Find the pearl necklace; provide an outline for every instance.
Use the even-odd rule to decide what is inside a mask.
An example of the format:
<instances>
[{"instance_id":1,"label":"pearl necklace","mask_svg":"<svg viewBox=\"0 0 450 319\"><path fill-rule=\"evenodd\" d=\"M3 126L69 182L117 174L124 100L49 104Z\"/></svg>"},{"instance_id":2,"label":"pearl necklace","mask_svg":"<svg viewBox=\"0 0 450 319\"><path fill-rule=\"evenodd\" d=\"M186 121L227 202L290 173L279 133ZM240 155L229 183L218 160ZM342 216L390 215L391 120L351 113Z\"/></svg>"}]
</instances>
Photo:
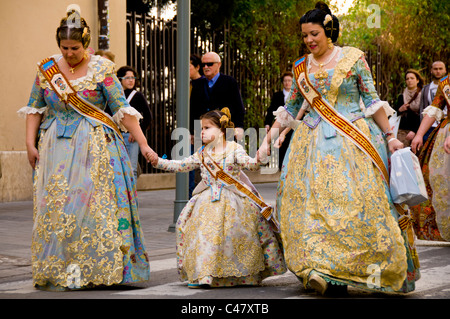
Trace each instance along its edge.
<instances>
[{"instance_id":1,"label":"pearl necklace","mask_svg":"<svg viewBox=\"0 0 450 319\"><path fill-rule=\"evenodd\" d=\"M329 64L336 54L337 52L338 51L336 46L334 46L333 49L332 54L331 52L330 56L326 62L320 63L317 61L315 59L313 55L311 55L312 61L313 64L317 66L321 66L320 65L324 66Z\"/></svg>"},{"instance_id":2,"label":"pearl necklace","mask_svg":"<svg viewBox=\"0 0 450 319\"><path fill-rule=\"evenodd\" d=\"M313 64L319 67L318 71L316 71L314 76L318 81L319 86L324 97L327 93L327 91L325 87L325 81L328 77L328 73L323 67L329 64L336 54L337 50L337 49L334 45L333 51L330 55L330 56L326 62L322 63L317 62L314 58L312 54L311 56L311 60Z\"/></svg>"}]
</instances>

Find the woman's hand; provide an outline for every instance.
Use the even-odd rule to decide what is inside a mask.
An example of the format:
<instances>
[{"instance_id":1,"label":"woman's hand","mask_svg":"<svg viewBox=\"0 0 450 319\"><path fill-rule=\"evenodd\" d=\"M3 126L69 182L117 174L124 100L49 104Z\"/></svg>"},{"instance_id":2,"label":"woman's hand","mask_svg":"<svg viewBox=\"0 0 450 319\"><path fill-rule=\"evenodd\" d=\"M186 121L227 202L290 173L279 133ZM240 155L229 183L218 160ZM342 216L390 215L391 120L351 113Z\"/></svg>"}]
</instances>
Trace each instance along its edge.
<instances>
[{"instance_id":1,"label":"woman's hand","mask_svg":"<svg viewBox=\"0 0 450 319\"><path fill-rule=\"evenodd\" d=\"M418 134L417 133L411 143L411 149L413 153L417 154L417 153L423 145L423 136Z\"/></svg>"},{"instance_id":2,"label":"woman's hand","mask_svg":"<svg viewBox=\"0 0 450 319\"><path fill-rule=\"evenodd\" d=\"M411 131L406 135L405 139L409 141L412 141L413 140L415 136L415 132Z\"/></svg>"},{"instance_id":3,"label":"woman's hand","mask_svg":"<svg viewBox=\"0 0 450 319\"><path fill-rule=\"evenodd\" d=\"M404 144L397 139L395 138L390 138L388 142L388 146L389 150L391 153L392 154L396 151L400 149L404 148Z\"/></svg>"},{"instance_id":4,"label":"woman's hand","mask_svg":"<svg viewBox=\"0 0 450 319\"><path fill-rule=\"evenodd\" d=\"M142 146L140 146L141 154L146 158L147 162L148 163L152 161L152 159L154 159L155 155L157 158L157 154L146 144Z\"/></svg>"},{"instance_id":5,"label":"woman's hand","mask_svg":"<svg viewBox=\"0 0 450 319\"><path fill-rule=\"evenodd\" d=\"M444 149L447 154L450 154L450 136L449 136L445 139L444 144Z\"/></svg>"},{"instance_id":6,"label":"woman's hand","mask_svg":"<svg viewBox=\"0 0 450 319\"><path fill-rule=\"evenodd\" d=\"M403 105L399 108L400 113L401 112L403 112L407 111L410 105L411 104L407 103Z\"/></svg>"},{"instance_id":7,"label":"woman's hand","mask_svg":"<svg viewBox=\"0 0 450 319\"><path fill-rule=\"evenodd\" d=\"M39 161L39 154L37 148L33 146L29 146L31 147L27 147L27 152L28 160L33 170L35 169L37 161Z\"/></svg>"},{"instance_id":8,"label":"woman's hand","mask_svg":"<svg viewBox=\"0 0 450 319\"><path fill-rule=\"evenodd\" d=\"M274 147L276 148L280 148L285 139L285 135L284 134L280 134L276 141L275 140Z\"/></svg>"}]
</instances>

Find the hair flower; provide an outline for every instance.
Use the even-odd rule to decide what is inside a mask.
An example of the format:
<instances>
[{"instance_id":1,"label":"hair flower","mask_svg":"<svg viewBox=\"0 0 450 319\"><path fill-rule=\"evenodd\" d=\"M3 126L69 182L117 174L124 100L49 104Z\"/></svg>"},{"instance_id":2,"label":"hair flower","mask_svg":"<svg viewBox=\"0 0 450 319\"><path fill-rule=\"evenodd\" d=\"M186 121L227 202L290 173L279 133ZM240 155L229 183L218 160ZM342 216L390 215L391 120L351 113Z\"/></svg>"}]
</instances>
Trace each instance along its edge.
<instances>
[{"instance_id":1,"label":"hair flower","mask_svg":"<svg viewBox=\"0 0 450 319\"><path fill-rule=\"evenodd\" d=\"M325 26L327 24L331 21L332 21L332 18L330 14L327 14L325 17L323 24Z\"/></svg>"}]
</instances>

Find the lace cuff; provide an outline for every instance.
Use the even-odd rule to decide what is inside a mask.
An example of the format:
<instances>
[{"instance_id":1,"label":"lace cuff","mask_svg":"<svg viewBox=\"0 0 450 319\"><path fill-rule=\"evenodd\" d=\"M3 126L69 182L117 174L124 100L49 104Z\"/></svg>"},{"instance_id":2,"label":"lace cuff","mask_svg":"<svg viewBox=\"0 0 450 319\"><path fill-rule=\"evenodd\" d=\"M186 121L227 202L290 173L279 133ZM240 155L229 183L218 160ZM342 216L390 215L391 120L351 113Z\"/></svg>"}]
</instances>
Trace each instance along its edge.
<instances>
[{"instance_id":1,"label":"lace cuff","mask_svg":"<svg viewBox=\"0 0 450 319\"><path fill-rule=\"evenodd\" d=\"M444 115L443 110L435 106L431 105L430 105L424 109L422 114L425 115L427 115L435 119L439 122L443 117Z\"/></svg>"},{"instance_id":2,"label":"lace cuff","mask_svg":"<svg viewBox=\"0 0 450 319\"><path fill-rule=\"evenodd\" d=\"M288 127L290 124L294 119L290 113L286 110L284 106L280 106L277 110L273 112L273 114L278 122L280 123L282 127Z\"/></svg>"},{"instance_id":3,"label":"lace cuff","mask_svg":"<svg viewBox=\"0 0 450 319\"><path fill-rule=\"evenodd\" d=\"M28 107L30 106L27 106L23 107L17 111L19 117L24 118L26 118L26 115L31 114L43 114L47 109L47 107L38 108Z\"/></svg>"},{"instance_id":4,"label":"lace cuff","mask_svg":"<svg viewBox=\"0 0 450 319\"><path fill-rule=\"evenodd\" d=\"M390 106L388 102L377 100L379 101L375 101L370 105L365 108L364 113L366 117L370 117L377 112L380 108L384 108L385 112L387 116L388 117L394 114L395 112L395 110Z\"/></svg>"},{"instance_id":5,"label":"lace cuff","mask_svg":"<svg viewBox=\"0 0 450 319\"><path fill-rule=\"evenodd\" d=\"M127 115L135 116L138 121L142 119L143 117L135 108L130 106L131 107L122 107L113 115L113 119L118 125L121 130L125 132L129 131L123 126L122 121L124 114L129 114Z\"/></svg>"}]
</instances>

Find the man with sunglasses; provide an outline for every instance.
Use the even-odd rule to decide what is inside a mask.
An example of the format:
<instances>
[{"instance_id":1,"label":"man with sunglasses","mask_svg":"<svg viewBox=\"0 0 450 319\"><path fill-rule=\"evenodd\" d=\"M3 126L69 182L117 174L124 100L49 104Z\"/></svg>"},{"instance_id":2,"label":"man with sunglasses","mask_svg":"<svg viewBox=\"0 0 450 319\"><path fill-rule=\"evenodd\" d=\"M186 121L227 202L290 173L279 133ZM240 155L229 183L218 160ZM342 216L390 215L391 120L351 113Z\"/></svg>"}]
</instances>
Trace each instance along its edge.
<instances>
[{"instance_id":1,"label":"man with sunglasses","mask_svg":"<svg viewBox=\"0 0 450 319\"><path fill-rule=\"evenodd\" d=\"M214 52L209 52L202 56L202 62L201 66L205 77L193 82L190 100L190 130L192 135L194 135L194 121L200 119L200 116L211 110L220 109L224 107L229 107L232 121L235 125L235 135L238 140L243 137L244 129L244 118L245 110L237 81L231 76L220 73L221 61L220 56ZM201 133L196 132L198 136Z\"/></svg>"}]
</instances>

